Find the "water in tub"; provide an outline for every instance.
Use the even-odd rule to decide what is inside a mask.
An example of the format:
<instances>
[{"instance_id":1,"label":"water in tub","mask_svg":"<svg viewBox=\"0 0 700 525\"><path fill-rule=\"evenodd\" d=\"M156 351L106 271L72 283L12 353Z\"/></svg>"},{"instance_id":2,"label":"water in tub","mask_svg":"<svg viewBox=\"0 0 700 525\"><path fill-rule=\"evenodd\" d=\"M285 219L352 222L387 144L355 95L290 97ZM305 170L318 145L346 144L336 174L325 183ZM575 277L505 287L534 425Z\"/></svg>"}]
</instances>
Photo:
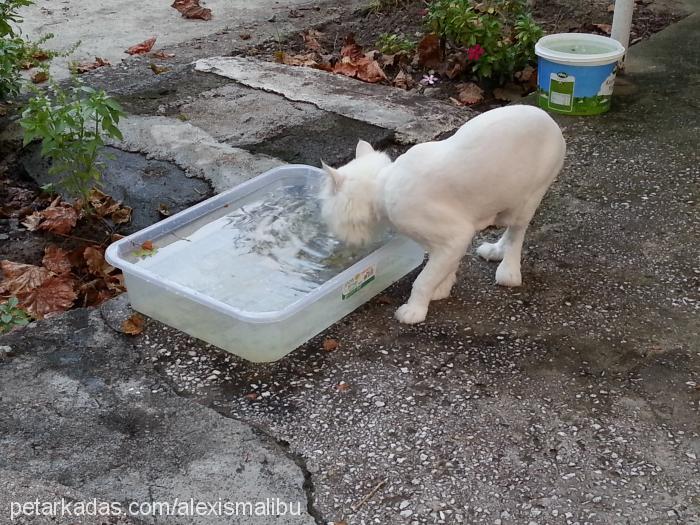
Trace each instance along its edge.
<instances>
[{"instance_id":1,"label":"water in tub","mask_svg":"<svg viewBox=\"0 0 700 525\"><path fill-rule=\"evenodd\" d=\"M136 263L164 278L195 290L239 309L252 312L274 312L286 307L375 250L382 240L361 249L350 249L328 233L320 218L320 203L308 189L300 186L285 185L277 187L262 195L258 194L243 205L209 222L200 220L196 225L188 225L156 242L157 250L153 256L139 258Z\"/></svg>"}]
</instances>

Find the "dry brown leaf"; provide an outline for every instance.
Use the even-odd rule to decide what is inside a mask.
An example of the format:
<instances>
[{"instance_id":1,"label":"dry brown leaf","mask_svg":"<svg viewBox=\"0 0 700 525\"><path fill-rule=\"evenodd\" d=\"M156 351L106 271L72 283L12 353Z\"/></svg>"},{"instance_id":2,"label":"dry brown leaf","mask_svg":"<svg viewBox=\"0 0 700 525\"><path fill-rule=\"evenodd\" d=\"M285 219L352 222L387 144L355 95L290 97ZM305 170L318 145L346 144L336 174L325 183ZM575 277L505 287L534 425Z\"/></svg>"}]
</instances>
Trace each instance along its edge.
<instances>
[{"instance_id":1,"label":"dry brown leaf","mask_svg":"<svg viewBox=\"0 0 700 525\"><path fill-rule=\"evenodd\" d=\"M212 16L211 9L201 7L198 0L175 0L171 6L180 12L183 17L190 19L201 19L206 21L211 20Z\"/></svg>"},{"instance_id":2,"label":"dry brown leaf","mask_svg":"<svg viewBox=\"0 0 700 525\"><path fill-rule=\"evenodd\" d=\"M0 283L0 289L5 293L11 295L16 295L30 291L41 285L52 276L51 272L45 268L33 265L13 262L8 260L2 260L0 263L0 268L3 274L3 279Z\"/></svg>"},{"instance_id":3,"label":"dry brown leaf","mask_svg":"<svg viewBox=\"0 0 700 525\"><path fill-rule=\"evenodd\" d=\"M357 59L364 56L361 46L355 42L354 35L350 33L346 38L345 43L341 50L341 57L347 57L353 59Z\"/></svg>"},{"instance_id":4,"label":"dry brown leaf","mask_svg":"<svg viewBox=\"0 0 700 525\"><path fill-rule=\"evenodd\" d=\"M74 291L75 281L68 275L59 275L50 277L39 286L28 291L17 294L21 306L33 317L37 319L41 319L52 316L70 309L78 295Z\"/></svg>"},{"instance_id":5,"label":"dry brown leaf","mask_svg":"<svg viewBox=\"0 0 700 525\"><path fill-rule=\"evenodd\" d=\"M435 34L427 34L420 41L417 48L417 59L419 64L427 68L432 69L438 68L442 61L442 57L440 41L440 37Z\"/></svg>"},{"instance_id":6,"label":"dry brown leaf","mask_svg":"<svg viewBox=\"0 0 700 525\"><path fill-rule=\"evenodd\" d=\"M494 89L493 93L494 97L500 100L508 101L512 102L521 100L524 94L522 88L518 85L511 83L509 83L502 87Z\"/></svg>"},{"instance_id":7,"label":"dry brown leaf","mask_svg":"<svg viewBox=\"0 0 700 525\"><path fill-rule=\"evenodd\" d=\"M149 68L157 75L159 75L168 72L172 68L165 66L161 66L154 63L150 63Z\"/></svg>"},{"instance_id":8,"label":"dry brown leaf","mask_svg":"<svg viewBox=\"0 0 700 525\"><path fill-rule=\"evenodd\" d=\"M124 277L122 273L118 273L113 275L110 275L104 278L104 281L107 286L107 288L115 294L121 293L125 291Z\"/></svg>"},{"instance_id":9,"label":"dry brown leaf","mask_svg":"<svg viewBox=\"0 0 700 525\"><path fill-rule=\"evenodd\" d=\"M518 80L524 83L530 81L533 76L536 72L536 69L529 65L527 65L523 70L516 72L514 76Z\"/></svg>"},{"instance_id":10,"label":"dry brown leaf","mask_svg":"<svg viewBox=\"0 0 700 525\"><path fill-rule=\"evenodd\" d=\"M157 59L166 60L172 58L176 56L174 53L168 53L164 51L159 51L151 54L152 57Z\"/></svg>"},{"instance_id":11,"label":"dry brown leaf","mask_svg":"<svg viewBox=\"0 0 700 525\"><path fill-rule=\"evenodd\" d=\"M333 66L333 72L339 74L350 77L357 78L366 82L375 83L387 79L386 75L377 61L363 56L357 60L347 56Z\"/></svg>"},{"instance_id":12,"label":"dry brown leaf","mask_svg":"<svg viewBox=\"0 0 700 525\"><path fill-rule=\"evenodd\" d=\"M87 246L83 252L83 256L89 272L94 275L104 277L112 272L116 269L107 263L104 258L104 253L102 249L94 246Z\"/></svg>"},{"instance_id":13,"label":"dry brown leaf","mask_svg":"<svg viewBox=\"0 0 700 525\"><path fill-rule=\"evenodd\" d=\"M119 208L119 204L110 196L95 188L90 191L88 198L88 202L90 206L97 215L101 217L105 217L115 211Z\"/></svg>"},{"instance_id":14,"label":"dry brown leaf","mask_svg":"<svg viewBox=\"0 0 700 525\"><path fill-rule=\"evenodd\" d=\"M280 58L279 62L289 65L298 66L303 66L312 67L318 64L315 53L300 54L296 55L290 55L286 53L282 52Z\"/></svg>"},{"instance_id":15,"label":"dry brown leaf","mask_svg":"<svg viewBox=\"0 0 700 525\"><path fill-rule=\"evenodd\" d=\"M111 66L110 62L99 57L95 57L95 61L91 62L80 63L75 66L75 70L78 74L82 74L99 68L107 66Z\"/></svg>"},{"instance_id":16,"label":"dry brown leaf","mask_svg":"<svg viewBox=\"0 0 700 525\"><path fill-rule=\"evenodd\" d=\"M324 351L329 352L336 350L339 346L339 342L335 339L331 338L326 338L323 343L323 347Z\"/></svg>"},{"instance_id":17,"label":"dry brown leaf","mask_svg":"<svg viewBox=\"0 0 700 525\"><path fill-rule=\"evenodd\" d=\"M243 396L250 401L254 401L257 400L259 396L258 395L256 392L251 392Z\"/></svg>"},{"instance_id":18,"label":"dry brown leaf","mask_svg":"<svg viewBox=\"0 0 700 525\"><path fill-rule=\"evenodd\" d=\"M450 80L454 79L460 75L464 72L466 68L466 64L459 62L455 62L445 67L444 73Z\"/></svg>"},{"instance_id":19,"label":"dry brown leaf","mask_svg":"<svg viewBox=\"0 0 700 525\"><path fill-rule=\"evenodd\" d=\"M43 230L59 234L68 234L76 225L78 218L78 213L74 208L66 203L59 202L57 198L49 207L39 212L42 220L36 229Z\"/></svg>"},{"instance_id":20,"label":"dry brown leaf","mask_svg":"<svg viewBox=\"0 0 700 525\"><path fill-rule=\"evenodd\" d=\"M478 103L483 100L483 90L476 84L472 82L464 84L457 85L458 90L457 99L461 104L470 105Z\"/></svg>"},{"instance_id":21,"label":"dry brown leaf","mask_svg":"<svg viewBox=\"0 0 700 525\"><path fill-rule=\"evenodd\" d=\"M34 84L38 84L46 82L49 78L49 75L47 71L40 70L31 75L31 80Z\"/></svg>"},{"instance_id":22,"label":"dry brown leaf","mask_svg":"<svg viewBox=\"0 0 700 525\"><path fill-rule=\"evenodd\" d=\"M597 24L592 24L592 26L601 32L607 35L611 34L612 27L610 24L602 23L595 23Z\"/></svg>"},{"instance_id":23,"label":"dry brown leaf","mask_svg":"<svg viewBox=\"0 0 700 525\"><path fill-rule=\"evenodd\" d=\"M79 287L78 294L82 298L81 302L84 307L98 306L115 295L109 289L105 289L103 280L99 279L95 279L91 281L83 284Z\"/></svg>"},{"instance_id":24,"label":"dry brown leaf","mask_svg":"<svg viewBox=\"0 0 700 525\"><path fill-rule=\"evenodd\" d=\"M377 61L375 60L364 57L358 61L357 78L368 83L375 83L387 79L386 75Z\"/></svg>"},{"instance_id":25,"label":"dry brown leaf","mask_svg":"<svg viewBox=\"0 0 700 525\"><path fill-rule=\"evenodd\" d=\"M126 319L122 324L122 332L129 335L138 335L142 333L145 327L145 319L140 314L136 313Z\"/></svg>"},{"instance_id":26,"label":"dry brown leaf","mask_svg":"<svg viewBox=\"0 0 700 525\"><path fill-rule=\"evenodd\" d=\"M125 223L131 220L132 209L115 200L110 196L97 189L92 189L89 195L88 200L90 206L97 215L101 217L110 217L114 223L119 224Z\"/></svg>"},{"instance_id":27,"label":"dry brown leaf","mask_svg":"<svg viewBox=\"0 0 700 525\"><path fill-rule=\"evenodd\" d=\"M156 41L156 37L151 37L143 42L135 45L127 49L125 52L131 55L137 55L144 54L150 52L154 45Z\"/></svg>"},{"instance_id":28,"label":"dry brown leaf","mask_svg":"<svg viewBox=\"0 0 700 525\"><path fill-rule=\"evenodd\" d=\"M68 256L68 252L53 244L46 247L42 263L45 268L58 275L69 273L71 272L71 264Z\"/></svg>"},{"instance_id":29,"label":"dry brown leaf","mask_svg":"<svg viewBox=\"0 0 700 525\"><path fill-rule=\"evenodd\" d=\"M38 212L33 212L32 214L25 217L21 224L25 226L29 231L37 231L38 227L42 220L42 215Z\"/></svg>"},{"instance_id":30,"label":"dry brown leaf","mask_svg":"<svg viewBox=\"0 0 700 525\"><path fill-rule=\"evenodd\" d=\"M412 77L408 74L401 70L396 76L393 81L393 85L399 88L407 90L414 86L414 81Z\"/></svg>"},{"instance_id":31,"label":"dry brown leaf","mask_svg":"<svg viewBox=\"0 0 700 525\"><path fill-rule=\"evenodd\" d=\"M130 222L132 217L132 208L121 205L120 208L111 213L110 217L115 224L122 224Z\"/></svg>"},{"instance_id":32,"label":"dry brown leaf","mask_svg":"<svg viewBox=\"0 0 700 525\"><path fill-rule=\"evenodd\" d=\"M336 385L336 389L340 392L347 392L350 388L350 387L346 382L342 381Z\"/></svg>"}]
</instances>

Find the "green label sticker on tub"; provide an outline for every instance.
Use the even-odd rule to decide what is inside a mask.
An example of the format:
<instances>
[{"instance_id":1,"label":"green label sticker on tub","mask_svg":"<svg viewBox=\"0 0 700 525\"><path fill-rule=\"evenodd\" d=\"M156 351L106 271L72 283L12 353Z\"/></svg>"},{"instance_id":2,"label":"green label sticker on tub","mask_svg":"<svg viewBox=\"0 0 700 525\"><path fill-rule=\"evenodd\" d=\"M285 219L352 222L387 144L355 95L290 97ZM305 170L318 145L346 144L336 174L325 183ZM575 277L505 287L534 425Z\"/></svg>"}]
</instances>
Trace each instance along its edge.
<instances>
[{"instance_id":1,"label":"green label sticker on tub","mask_svg":"<svg viewBox=\"0 0 700 525\"><path fill-rule=\"evenodd\" d=\"M573 111L574 95L575 77L564 73L550 73L549 107L561 111Z\"/></svg>"},{"instance_id":2,"label":"green label sticker on tub","mask_svg":"<svg viewBox=\"0 0 700 525\"><path fill-rule=\"evenodd\" d=\"M342 300L347 299L355 294L374 280L376 276L376 265L372 265L361 272L357 274L343 285L342 294Z\"/></svg>"}]
</instances>

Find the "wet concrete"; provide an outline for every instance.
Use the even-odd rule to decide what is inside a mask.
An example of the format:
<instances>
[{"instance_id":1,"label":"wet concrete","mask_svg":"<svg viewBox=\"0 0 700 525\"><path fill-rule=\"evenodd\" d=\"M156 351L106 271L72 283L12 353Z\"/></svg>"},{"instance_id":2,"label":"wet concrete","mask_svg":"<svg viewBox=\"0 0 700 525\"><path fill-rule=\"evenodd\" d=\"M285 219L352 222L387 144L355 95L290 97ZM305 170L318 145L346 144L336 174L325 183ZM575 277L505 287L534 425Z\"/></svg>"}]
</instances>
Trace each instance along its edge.
<instances>
[{"instance_id":1,"label":"wet concrete","mask_svg":"<svg viewBox=\"0 0 700 525\"><path fill-rule=\"evenodd\" d=\"M343 164L354 158L354 152L359 138L370 142L375 148L384 149L392 143L395 135L392 131L338 115L324 113L318 117L298 125L286 128L279 135L271 137L265 141L245 147L251 152L266 154L283 160L290 163L298 163L319 166L322 158L327 164L335 166Z\"/></svg>"},{"instance_id":2,"label":"wet concrete","mask_svg":"<svg viewBox=\"0 0 700 525\"><path fill-rule=\"evenodd\" d=\"M208 181L188 176L184 170L170 162L148 159L143 155L127 152L114 148L106 147L100 159L104 166L100 189L115 199L133 208L132 221L121 229L125 233L135 232L160 220L165 216L158 209L166 210L172 215L212 195L212 188ZM30 176L41 185L56 182L56 177L48 174L50 163L39 156L39 147L29 150L21 161Z\"/></svg>"}]
</instances>

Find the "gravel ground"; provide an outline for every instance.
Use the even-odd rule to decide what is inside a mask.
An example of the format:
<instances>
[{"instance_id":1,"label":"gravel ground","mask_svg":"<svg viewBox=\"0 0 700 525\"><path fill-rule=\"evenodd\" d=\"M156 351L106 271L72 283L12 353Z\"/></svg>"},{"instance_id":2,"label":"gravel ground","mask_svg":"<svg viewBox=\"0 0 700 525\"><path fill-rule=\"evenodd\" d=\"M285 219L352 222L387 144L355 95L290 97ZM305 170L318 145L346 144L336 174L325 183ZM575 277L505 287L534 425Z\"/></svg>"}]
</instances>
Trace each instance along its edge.
<instances>
[{"instance_id":1,"label":"gravel ground","mask_svg":"<svg viewBox=\"0 0 700 525\"><path fill-rule=\"evenodd\" d=\"M247 364L153 323L142 340L145 353L178 391L231 416L255 424L303 457L314 482L316 508L327 521L358 523L601 523L699 523L700 387L699 309L698 194L697 113L688 102L697 97L697 86L687 81L700 67L686 39L699 23L693 17L635 49L615 111L598 119L561 119L569 145L568 163L536 219L526 243L523 288L514 291L493 286L494 265L466 256L454 297L433 306L426 324L407 328L392 321L392 312L410 292L410 276L282 361L264 366ZM668 61L675 52L682 56L670 87L667 76L645 66L650 59ZM339 340L339 348L329 353L321 349L325 336Z\"/></svg>"}]
</instances>

